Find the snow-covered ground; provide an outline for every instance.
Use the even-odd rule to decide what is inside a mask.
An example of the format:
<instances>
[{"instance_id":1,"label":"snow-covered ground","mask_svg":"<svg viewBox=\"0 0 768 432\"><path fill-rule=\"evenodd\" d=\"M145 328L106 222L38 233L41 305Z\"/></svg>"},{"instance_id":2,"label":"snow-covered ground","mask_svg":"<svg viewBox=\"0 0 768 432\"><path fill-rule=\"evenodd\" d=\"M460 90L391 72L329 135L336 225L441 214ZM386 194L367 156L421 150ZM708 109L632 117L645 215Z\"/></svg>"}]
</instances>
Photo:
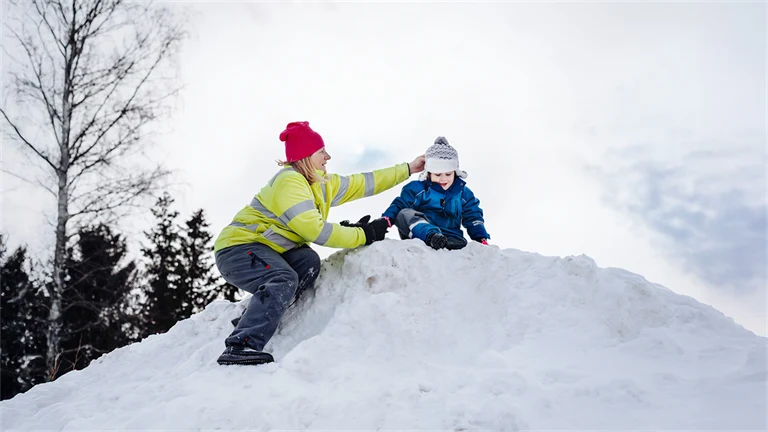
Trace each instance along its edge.
<instances>
[{"instance_id":1,"label":"snow-covered ground","mask_svg":"<svg viewBox=\"0 0 768 432\"><path fill-rule=\"evenodd\" d=\"M219 366L215 362L232 327L230 320L241 312L248 299L238 304L217 302L168 331L106 355L84 370L71 373L0 404L3 430L95 430L323 429L496 430L537 429L641 430L766 429L766 339L747 331L716 310L623 270L598 268L588 256L557 258L472 243L462 251L433 251L417 240L388 240L355 250L338 252L326 260L316 289L291 308L267 349L275 355L276 363L258 366Z\"/></svg>"}]
</instances>

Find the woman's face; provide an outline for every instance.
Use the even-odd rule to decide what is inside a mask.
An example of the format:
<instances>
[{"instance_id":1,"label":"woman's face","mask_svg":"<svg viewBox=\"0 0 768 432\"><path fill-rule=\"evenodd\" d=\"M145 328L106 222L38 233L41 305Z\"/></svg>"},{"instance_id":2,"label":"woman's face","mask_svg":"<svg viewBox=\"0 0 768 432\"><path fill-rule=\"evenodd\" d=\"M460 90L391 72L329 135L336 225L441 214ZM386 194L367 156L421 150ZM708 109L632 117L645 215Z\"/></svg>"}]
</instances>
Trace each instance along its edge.
<instances>
[{"instance_id":1,"label":"woman's face","mask_svg":"<svg viewBox=\"0 0 768 432\"><path fill-rule=\"evenodd\" d=\"M316 169L322 170L323 172L327 172L325 166L328 160L332 159L325 149L324 147L312 154L310 158L310 162L313 168Z\"/></svg>"}]
</instances>

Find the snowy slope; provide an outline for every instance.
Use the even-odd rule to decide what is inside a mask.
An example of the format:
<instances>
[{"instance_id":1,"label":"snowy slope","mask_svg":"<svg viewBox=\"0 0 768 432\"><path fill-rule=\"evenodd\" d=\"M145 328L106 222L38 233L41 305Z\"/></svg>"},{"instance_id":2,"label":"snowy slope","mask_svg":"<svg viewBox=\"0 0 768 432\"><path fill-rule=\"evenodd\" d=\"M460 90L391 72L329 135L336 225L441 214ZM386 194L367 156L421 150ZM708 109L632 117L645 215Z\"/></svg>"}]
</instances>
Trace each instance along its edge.
<instances>
[{"instance_id":1,"label":"snowy slope","mask_svg":"<svg viewBox=\"0 0 768 432\"><path fill-rule=\"evenodd\" d=\"M462 251L433 251L417 240L387 240L368 247L336 253L326 260L315 292L293 307L269 347L278 362L260 366L219 366L215 362L232 327L230 322L246 305L219 301L165 333L105 355L83 371L73 372L0 404L3 430L53 429L58 430L117 429L123 430L208 429L396 429L441 430L590 429L684 429L766 429L766 340L749 332L711 308L623 270L598 268L588 256L556 258L472 243Z\"/></svg>"}]
</instances>

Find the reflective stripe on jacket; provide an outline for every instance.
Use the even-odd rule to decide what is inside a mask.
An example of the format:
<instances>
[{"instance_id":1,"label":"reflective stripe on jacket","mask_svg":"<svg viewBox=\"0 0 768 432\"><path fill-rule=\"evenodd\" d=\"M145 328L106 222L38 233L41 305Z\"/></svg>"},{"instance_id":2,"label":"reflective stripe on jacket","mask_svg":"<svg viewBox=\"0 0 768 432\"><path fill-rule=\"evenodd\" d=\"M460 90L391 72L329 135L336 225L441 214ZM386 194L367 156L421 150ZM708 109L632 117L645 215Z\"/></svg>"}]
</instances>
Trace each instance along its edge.
<instances>
[{"instance_id":1,"label":"reflective stripe on jacket","mask_svg":"<svg viewBox=\"0 0 768 432\"><path fill-rule=\"evenodd\" d=\"M371 196L387 190L408 179L410 171L406 162L392 167L348 176L328 174L325 184L317 183L310 185L302 175L289 166L279 171L244 208L237 213L232 222L221 231L214 245L214 252L231 246L256 242L265 244L280 253L310 242L333 248L353 248L365 244L365 234L361 228L342 226L336 223L326 222L330 208L361 198ZM317 170L318 175L323 176L324 172Z\"/></svg>"}]
</instances>

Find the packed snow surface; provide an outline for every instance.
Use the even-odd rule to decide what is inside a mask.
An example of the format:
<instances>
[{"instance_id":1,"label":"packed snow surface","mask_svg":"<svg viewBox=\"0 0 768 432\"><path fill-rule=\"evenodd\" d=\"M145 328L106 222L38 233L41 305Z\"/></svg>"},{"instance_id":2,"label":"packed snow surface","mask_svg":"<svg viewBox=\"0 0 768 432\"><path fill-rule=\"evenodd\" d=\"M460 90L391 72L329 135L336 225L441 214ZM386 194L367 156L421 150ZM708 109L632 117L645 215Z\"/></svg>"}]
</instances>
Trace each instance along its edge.
<instances>
[{"instance_id":1,"label":"packed snow surface","mask_svg":"<svg viewBox=\"0 0 768 432\"><path fill-rule=\"evenodd\" d=\"M317 286L290 309L268 347L277 362L258 366L220 366L215 362L232 327L230 321L241 313L250 297L238 303L216 301L201 313L180 322L165 334L157 335L105 355L84 370L72 372L0 404L3 430L72 430L105 429L134 430L407 429L411 430L622 429L643 430L766 429L766 339L747 331L716 310L624 270L599 268L588 256L559 258L472 243L461 251L434 251L418 240L386 240L369 246L339 252L324 260Z\"/></svg>"}]
</instances>

